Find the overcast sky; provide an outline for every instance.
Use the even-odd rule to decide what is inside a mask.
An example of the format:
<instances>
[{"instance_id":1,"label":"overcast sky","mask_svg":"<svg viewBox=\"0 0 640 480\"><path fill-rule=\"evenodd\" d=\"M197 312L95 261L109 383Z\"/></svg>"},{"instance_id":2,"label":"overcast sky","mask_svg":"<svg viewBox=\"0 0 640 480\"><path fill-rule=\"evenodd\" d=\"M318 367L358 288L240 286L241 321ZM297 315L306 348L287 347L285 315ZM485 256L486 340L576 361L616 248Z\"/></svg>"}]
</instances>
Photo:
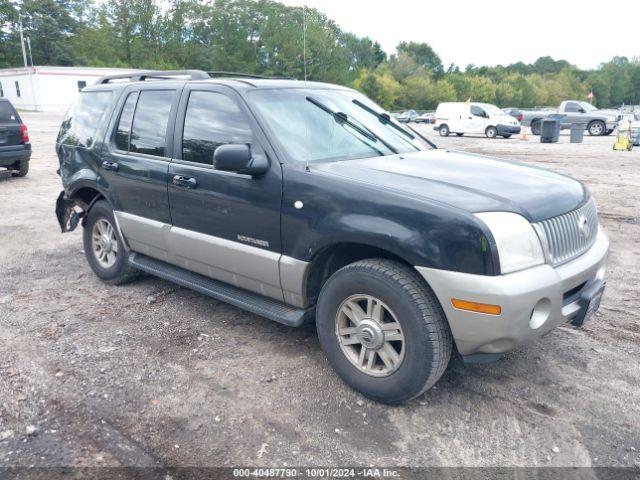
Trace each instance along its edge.
<instances>
[{"instance_id":1,"label":"overcast sky","mask_svg":"<svg viewBox=\"0 0 640 480\"><path fill-rule=\"evenodd\" d=\"M529 63L541 56L549 55L557 59L564 59L583 69L593 68L617 55L631 57L640 55L640 0L620 0L608 2L556 0L502 1L490 0L457 0L452 2L427 0L278 0L288 5L306 5L317 9L338 23L343 30L378 41L387 53L393 53L397 44L403 40L429 43L441 57L446 67L452 62L463 68L470 63L477 65L504 65L520 61Z\"/></svg>"}]
</instances>

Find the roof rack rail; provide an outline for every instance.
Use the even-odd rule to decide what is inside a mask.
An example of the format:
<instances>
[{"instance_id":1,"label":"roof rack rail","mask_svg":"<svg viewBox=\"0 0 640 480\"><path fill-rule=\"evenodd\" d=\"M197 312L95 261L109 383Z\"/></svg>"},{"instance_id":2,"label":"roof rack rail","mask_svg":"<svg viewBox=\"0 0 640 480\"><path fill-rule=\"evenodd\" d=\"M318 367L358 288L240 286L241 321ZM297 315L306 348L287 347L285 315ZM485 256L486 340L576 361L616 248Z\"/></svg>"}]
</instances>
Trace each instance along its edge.
<instances>
[{"instance_id":1,"label":"roof rack rail","mask_svg":"<svg viewBox=\"0 0 640 480\"><path fill-rule=\"evenodd\" d=\"M105 84L110 83L115 80L125 80L127 79L132 82L151 80L165 80L172 79L175 77L188 77L189 80L203 80L211 78L208 73L201 70L173 70L171 71L144 71L134 72L126 74L122 74L105 76L99 79L95 84Z\"/></svg>"},{"instance_id":2,"label":"roof rack rail","mask_svg":"<svg viewBox=\"0 0 640 480\"><path fill-rule=\"evenodd\" d=\"M236 77L241 78L264 79L280 79L293 80L293 77L283 76L268 76L256 74L244 73L240 72L220 71L209 71L205 73L207 73L212 77Z\"/></svg>"}]
</instances>

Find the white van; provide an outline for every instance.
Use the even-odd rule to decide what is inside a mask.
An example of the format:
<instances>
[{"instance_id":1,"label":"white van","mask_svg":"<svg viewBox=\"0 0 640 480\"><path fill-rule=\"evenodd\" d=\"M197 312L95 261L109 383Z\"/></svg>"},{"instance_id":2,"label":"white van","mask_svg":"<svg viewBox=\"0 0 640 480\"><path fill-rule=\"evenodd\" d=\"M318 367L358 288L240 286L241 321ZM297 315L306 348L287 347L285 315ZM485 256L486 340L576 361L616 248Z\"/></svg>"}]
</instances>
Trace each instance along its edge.
<instances>
[{"instance_id":1,"label":"white van","mask_svg":"<svg viewBox=\"0 0 640 480\"><path fill-rule=\"evenodd\" d=\"M513 117L506 114L497 107L491 104L468 102L446 102L438 105L435 115L435 121L434 130L439 131L441 136L448 136L451 132L461 136L466 133L473 134L483 134L490 138L500 136L507 138L514 134L520 133L521 128L519 122Z\"/></svg>"}]
</instances>

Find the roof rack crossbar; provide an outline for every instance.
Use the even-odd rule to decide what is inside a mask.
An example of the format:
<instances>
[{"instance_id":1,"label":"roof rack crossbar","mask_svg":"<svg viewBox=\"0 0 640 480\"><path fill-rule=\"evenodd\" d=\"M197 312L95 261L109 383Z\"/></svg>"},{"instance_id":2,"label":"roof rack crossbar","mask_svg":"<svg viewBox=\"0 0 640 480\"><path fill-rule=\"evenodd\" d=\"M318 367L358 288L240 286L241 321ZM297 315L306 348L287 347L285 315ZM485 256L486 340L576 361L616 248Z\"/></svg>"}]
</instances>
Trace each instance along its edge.
<instances>
[{"instance_id":1,"label":"roof rack crossbar","mask_svg":"<svg viewBox=\"0 0 640 480\"><path fill-rule=\"evenodd\" d=\"M116 80L123 80L128 79L132 82L143 81L150 79L162 80L163 79L167 80L172 79L175 77L188 77L189 80L203 80L211 78L208 73L200 70L174 70L172 71L146 71L134 72L126 74L122 74L105 76L99 79L95 84L106 84Z\"/></svg>"}]
</instances>

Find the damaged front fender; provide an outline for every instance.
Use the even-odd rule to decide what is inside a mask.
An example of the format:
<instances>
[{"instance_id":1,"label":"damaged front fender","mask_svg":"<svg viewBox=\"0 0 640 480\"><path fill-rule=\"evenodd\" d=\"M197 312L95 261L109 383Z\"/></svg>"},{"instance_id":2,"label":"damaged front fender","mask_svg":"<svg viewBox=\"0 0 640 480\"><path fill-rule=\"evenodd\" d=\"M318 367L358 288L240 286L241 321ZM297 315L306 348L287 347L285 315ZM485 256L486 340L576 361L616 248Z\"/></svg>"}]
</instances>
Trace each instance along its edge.
<instances>
[{"instance_id":1,"label":"damaged front fender","mask_svg":"<svg viewBox=\"0 0 640 480\"><path fill-rule=\"evenodd\" d=\"M63 190L58 197L56 203L56 207L55 211L62 233L73 231L77 227L85 213L84 211L80 210L78 206L74 200L67 197L65 192Z\"/></svg>"}]
</instances>

